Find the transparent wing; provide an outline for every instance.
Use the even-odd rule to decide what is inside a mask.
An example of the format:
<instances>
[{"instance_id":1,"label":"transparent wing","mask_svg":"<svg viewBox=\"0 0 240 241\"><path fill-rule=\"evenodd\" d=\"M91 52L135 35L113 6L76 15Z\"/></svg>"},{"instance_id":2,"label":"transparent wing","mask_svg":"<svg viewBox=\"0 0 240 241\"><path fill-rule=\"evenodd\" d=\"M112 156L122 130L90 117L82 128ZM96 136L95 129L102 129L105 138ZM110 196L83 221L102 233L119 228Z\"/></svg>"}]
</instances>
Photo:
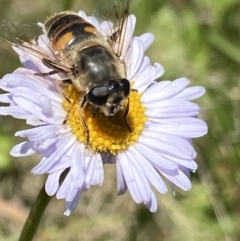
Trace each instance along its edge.
<instances>
[{"instance_id":1,"label":"transparent wing","mask_svg":"<svg viewBox=\"0 0 240 241\"><path fill-rule=\"evenodd\" d=\"M0 20L0 38L11 43L19 43L30 41L28 40L33 39L41 34L42 32L41 28L35 23L25 23L13 22L5 20Z\"/></svg>"},{"instance_id":2,"label":"transparent wing","mask_svg":"<svg viewBox=\"0 0 240 241\"><path fill-rule=\"evenodd\" d=\"M118 28L121 26L121 22L128 16L128 14L130 4L130 0L97 0L95 8L94 13L93 13L96 18L101 21L109 21L113 23L114 25L114 27Z\"/></svg>"},{"instance_id":3,"label":"transparent wing","mask_svg":"<svg viewBox=\"0 0 240 241\"><path fill-rule=\"evenodd\" d=\"M4 20L0 20L0 39L21 50L27 53L40 59L44 64L50 68L60 72L69 72L72 70L65 63L56 56L52 50L48 39L43 33L42 28L36 24L31 23L23 24L25 23L12 22Z\"/></svg>"},{"instance_id":4,"label":"transparent wing","mask_svg":"<svg viewBox=\"0 0 240 241\"><path fill-rule=\"evenodd\" d=\"M117 56L120 57L122 51L124 38L125 38L126 29L127 25L127 21L129 14L130 0L97 0L95 10L93 13L94 17L96 17L99 21L108 25L110 30L110 35L108 36L110 45L112 45L113 48Z\"/></svg>"}]
</instances>

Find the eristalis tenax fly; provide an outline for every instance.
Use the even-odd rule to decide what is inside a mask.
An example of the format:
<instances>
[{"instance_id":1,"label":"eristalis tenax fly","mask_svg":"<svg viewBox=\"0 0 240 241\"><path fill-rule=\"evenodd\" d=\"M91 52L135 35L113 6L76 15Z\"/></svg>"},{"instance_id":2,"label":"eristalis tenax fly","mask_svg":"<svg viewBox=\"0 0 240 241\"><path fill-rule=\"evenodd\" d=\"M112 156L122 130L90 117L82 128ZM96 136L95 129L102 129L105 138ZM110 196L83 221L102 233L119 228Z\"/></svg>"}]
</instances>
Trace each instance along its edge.
<instances>
[{"instance_id":1,"label":"eristalis tenax fly","mask_svg":"<svg viewBox=\"0 0 240 241\"><path fill-rule=\"evenodd\" d=\"M127 122L127 118L129 102L128 98L131 90L130 83L126 76L126 69L125 62L120 58L124 39L129 11L130 0L98 0L98 5L94 15L98 20L107 22L112 30L111 35L103 34L92 24L81 17L76 13L68 11L58 13L48 18L43 26L43 31L49 41L49 48L54 55L50 55L38 46L36 39L34 40L26 41L20 38L16 38L16 41L11 41L6 38L3 38L9 42L15 47L27 52L41 59L42 63L49 68L49 72L45 73L35 73L40 76L50 76L61 72L67 76L61 82L60 86L71 84L80 92L79 103L80 112L83 112L85 106L89 103L92 107L92 116L96 115L99 111L111 118L121 109L125 108L124 118L128 129L131 133L131 128ZM88 128L84 120L83 115L80 116L88 141ZM127 101L126 105L123 104Z\"/></svg>"}]
</instances>

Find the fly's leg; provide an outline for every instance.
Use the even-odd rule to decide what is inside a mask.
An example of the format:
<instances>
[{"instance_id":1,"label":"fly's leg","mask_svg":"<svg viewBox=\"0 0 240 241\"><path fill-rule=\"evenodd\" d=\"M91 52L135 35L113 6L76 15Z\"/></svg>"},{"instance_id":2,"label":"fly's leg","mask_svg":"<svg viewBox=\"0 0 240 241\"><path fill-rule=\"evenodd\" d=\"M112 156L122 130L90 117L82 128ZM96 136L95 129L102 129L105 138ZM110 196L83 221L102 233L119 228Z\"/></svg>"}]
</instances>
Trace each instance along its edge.
<instances>
[{"instance_id":1,"label":"fly's leg","mask_svg":"<svg viewBox=\"0 0 240 241\"><path fill-rule=\"evenodd\" d=\"M33 74L39 76L44 77L49 76L59 73L59 71L57 70L51 70L53 71L43 73L41 72Z\"/></svg>"},{"instance_id":2,"label":"fly's leg","mask_svg":"<svg viewBox=\"0 0 240 241\"><path fill-rule=\"evenodd\" d=\"M124 114L124 119L126 124L129 131L130 132L132 132L132 130L129 124L127 119L129 111L129 103L130 101L128 97L127 102L128 100L127 104Z\"/></svg>"},{"instance_id":3,"label":"fly's leg","mask_svg":"<svg viewBox=\"0 0 240 241\"><path fill-rule=\"evenodd\" d=\"M83 113L84 107L85 107L87 102L86 97L86 96L85 94L81 102L80 107L80 120L84 129L85 133L85 139L86 137L85 144L87 147L89 144L89 140L90 136L89 134L89 130L85 121L83 117Z\"/></svg>"},{"instance_id":4,"label":"fly's leg","mask_svg":"<svg viewBox=\"0 0 240 241\"><path fill-rule=\"evenodd\" d=\"M72 83L71 79L67 78L67 79L56 80L56 83L57 89L62 98L66 100L70 103L71 103L71 101L66 94L64 94L63 90L68 87L68 85L72 84Z\"/></svg>"}]
</instances>

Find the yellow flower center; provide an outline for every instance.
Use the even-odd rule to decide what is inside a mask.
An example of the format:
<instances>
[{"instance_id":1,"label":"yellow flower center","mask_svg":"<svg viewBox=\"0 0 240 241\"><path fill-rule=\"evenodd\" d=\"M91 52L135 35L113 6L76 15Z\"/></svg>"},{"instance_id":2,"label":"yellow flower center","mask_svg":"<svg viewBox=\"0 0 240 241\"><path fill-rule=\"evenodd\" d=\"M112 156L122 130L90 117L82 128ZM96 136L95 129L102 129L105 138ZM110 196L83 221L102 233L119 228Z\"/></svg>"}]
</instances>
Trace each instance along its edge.
<instances>
[{"instance_id":1,"label":"yellow flower center","mask_svg":"<svg viewBox=\"0 0 240 241\"><path fill-rule=\"evenodd\" d=\"M131 91L129 98L129 109L127 117L127 123L124 116L128 100L125 101L123 110L120 110L112 117L105 116L102 112L98 112L93 118L92 113L92 106L88 103L82 112L80 112L80 99L82 98L82 94L75 89L73 85L69 85L64 91L64 94L67 98L63 101L63 105L67 112L66 123L71 127L73 132L81 143L88 143L88 147L92 149L95 152L109 152L113 154L116 154L126 149L137 141L143 130L144 125L147 120L145 113L146 107L142 106L141 99L141 95L136 91ZM86 130L81 119L80 115L81 113L89 133L89 140L87 140ZM128 128L127 124L131 127L132 133Z\"/></svg>"}]
</instances>

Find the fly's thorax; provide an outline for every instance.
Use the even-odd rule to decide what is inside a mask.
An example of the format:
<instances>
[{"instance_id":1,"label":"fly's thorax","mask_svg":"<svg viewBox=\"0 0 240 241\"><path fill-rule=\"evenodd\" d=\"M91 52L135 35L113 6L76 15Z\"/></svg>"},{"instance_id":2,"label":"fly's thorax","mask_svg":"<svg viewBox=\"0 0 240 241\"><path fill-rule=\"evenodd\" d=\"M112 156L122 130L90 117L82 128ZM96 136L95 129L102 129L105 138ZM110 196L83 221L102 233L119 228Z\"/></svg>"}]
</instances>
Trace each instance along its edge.
<instances>
[{"instance_id":1,"label":"fly's thorax","mask_svg":"<svg viewBox=\"0 0 240 241\"><path fill-rule=\"evenodd\" d=\"M75 65L76 71L73 72L78 73L70 77L77 88L81 91L86 91L94 86L99 84L104 83L112 79L125 78L125 65L117 57L110 46L104 40L100 38L93 38L82 42L76 45L74 49L69 50L66 54L67 58Z\"/></svg>"}]
</instances>

